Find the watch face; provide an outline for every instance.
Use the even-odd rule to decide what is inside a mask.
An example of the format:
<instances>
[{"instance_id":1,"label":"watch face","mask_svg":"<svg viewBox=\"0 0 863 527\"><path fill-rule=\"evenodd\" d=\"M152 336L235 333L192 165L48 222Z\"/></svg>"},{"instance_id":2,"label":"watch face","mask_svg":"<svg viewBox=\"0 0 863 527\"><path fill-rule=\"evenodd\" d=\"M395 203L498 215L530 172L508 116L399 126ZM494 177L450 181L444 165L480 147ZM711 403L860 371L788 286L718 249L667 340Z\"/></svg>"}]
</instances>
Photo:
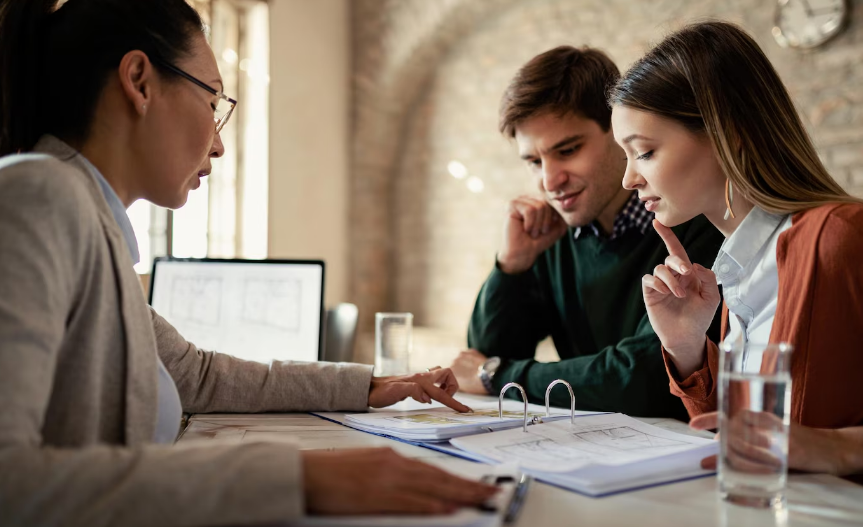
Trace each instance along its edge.
<instances>
[{"instance_id":1,"label":"watch face","mask_svg":"<svg viewBox=\"0 0 863 527\"><path fill-rule=\"evenodd\" d=\"M483 368L488 374L493 375L496 371L500 365L501 361L500 357L490 357L485 363Z\"/></svg>"},{"instance_id":2,"label":"watch face","mask_svg":"<svg viewBox=\"0 0 863 527\"><path fill-rule=\"evenodd\" d=\"M812 48L825 42L840 32L848 15L848 11L845 0L778 0L773 36L782 47Z\"/></svg>"}]
</instances>

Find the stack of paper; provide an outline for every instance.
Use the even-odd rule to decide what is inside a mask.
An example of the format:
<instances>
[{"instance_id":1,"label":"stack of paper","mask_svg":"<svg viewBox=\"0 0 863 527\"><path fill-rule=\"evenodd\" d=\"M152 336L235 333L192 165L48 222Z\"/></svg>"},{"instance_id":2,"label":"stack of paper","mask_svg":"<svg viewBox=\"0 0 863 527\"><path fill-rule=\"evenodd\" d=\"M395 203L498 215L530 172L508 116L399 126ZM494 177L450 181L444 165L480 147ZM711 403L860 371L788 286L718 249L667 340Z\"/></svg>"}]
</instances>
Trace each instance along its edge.
<instances>
[{"instance_id":1,"label":"stack of paper","mask_svg":"<svg viewBox=\"0 0 863 527\"><path fill-rule=\"evenodd\" d=\"M494 463L516 463L522 471L543 481L592 496L597 496L712 474L700 468L700 459L718 452L718 442L708 439L675 433L652 426L621 414L605 414L577 418L574 425L567 420L529 426L526 432L519 428L494 433L455 438L450 442L475 460Z\"/></svg>"},{"instance_id":2,"label":"stack of paper","mask_svg":"<svg viewBox=\"0 0 863 527\"><path fill-rule=\"evenodd\" d=\"M415 442L441 442L452 438L523 426L524 418L523 404L507 401L502 419L500 418L497 404L475 407L472 413L458 413L448 408L442 407L408 411L380 411L368 413L344 415L344 424L363 431ZM529 404L528 419L539 418L546 422L564 419L569 420L570 410L551 409L551 417L546 417L544 407ZM576 415L593 415L597 412L576 411Z\"/></svg>"}]
</instances>

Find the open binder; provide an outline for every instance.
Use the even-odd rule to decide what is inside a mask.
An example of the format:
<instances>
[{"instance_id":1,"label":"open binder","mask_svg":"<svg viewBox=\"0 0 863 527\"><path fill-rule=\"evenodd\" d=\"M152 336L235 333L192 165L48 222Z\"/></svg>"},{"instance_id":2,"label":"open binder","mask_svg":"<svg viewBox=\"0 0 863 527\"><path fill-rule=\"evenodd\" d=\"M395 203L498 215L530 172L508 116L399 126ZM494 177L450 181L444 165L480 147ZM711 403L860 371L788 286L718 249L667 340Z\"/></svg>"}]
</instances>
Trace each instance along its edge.
<instances>
[{"instance_id":1,"label":"open binder","mask_svg":"<svg viewBox=\"0 0 863 527\"><path fill-rule=\"evenodd\" d=\"M459 413L445 407L406 411L376 411L354 414L344 414L344 424L363 431L414 442L444 442L453 438L513 428L530 423L549 422L569 418L575 415L592 415L598 412L576 412L573 406L569 414L556 409L553 413L547 401L544 411L541 406L525 404L523 412L516 401L507 401L508 406L504 409L504 402L500 399L497 405L486 404L474 407L471 413Z\"/></svg>"},{"instance_id":2,"label":"open binder","mask_svg":"<svg viewBox=\"0 0 863 527\"><path fill-rule=\"evenodd\" d=\"M412 439L410 435L400 434L397 430L358 426L358 417L376 415L427 413L437 411L444 415L454 412L445 408L399 412L373 412L361 414L318 413L314 415L360 430L470 460L493 464L516 464L522 472L547 483L592 497L598 497L657 485L714 475L715 471L701 470L700 459L718 453L718 443L712 440L673 432L647 424L622 414L575 411L575 398L571 385L563 380L556 380L547 387L544 407L528 404L524 389L518 383L510 383L503 387L497 401L497 418L509 422L503 429L490 430L480 427L473 434L453 436L450 441ZM550 391L558 385L566 386L570 394L570 412L566 415L549 408ZM522 395L522 403L504 400L505 393L515 387ZM513 403L523 408L517 420L512 418ZM485 405L482 412L487 413L489 405Z\"/></svg>"},{"instance_id":3,"label":"open binder","mask_svg":"<svg viewBox=\"0 0 863 527\"><path fill-rule=\"evenodd\" d=\"M539 480L594 497L666 483L710 475L714 473L700 468L700 459L718 453L718 443L713 440L676 433L647 424L622 414L575 416L575 400L572 388L566 381L556 380L548 386L546 393L547 405L551 389L558 384L564 384L570 392L572 412L569 421L531 422L526 414L521 428L452 439L451 444L473 459L490 463L512 463ZM527 406L524 389L516 383L509 383L500 391L499 402L510 388L518 388Z\"/></svg>"}]
</instances>

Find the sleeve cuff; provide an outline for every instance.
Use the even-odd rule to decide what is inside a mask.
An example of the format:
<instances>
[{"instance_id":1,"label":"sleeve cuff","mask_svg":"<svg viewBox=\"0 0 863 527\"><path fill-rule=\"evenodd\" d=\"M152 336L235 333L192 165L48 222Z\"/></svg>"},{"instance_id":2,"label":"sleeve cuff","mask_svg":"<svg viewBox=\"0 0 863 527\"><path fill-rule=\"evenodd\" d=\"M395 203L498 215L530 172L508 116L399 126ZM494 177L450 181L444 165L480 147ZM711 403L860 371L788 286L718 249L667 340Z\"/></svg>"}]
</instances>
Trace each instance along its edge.
<instances>
[{"instance_id":1,"label":"sleeve cuff","mask_svg":"<svg viewBox=\"0 0 863 527\"><path fill-rule=\"evenodd\" d=\"M670 382L671 393L679 397L702 401L706 401L712 398L716 389L713 374L716 368L711 368L712 358L716 356L714 344L706 339L706 349L705 358L701 368L690 375L685 379L681 379L678 371L666 349L662 346L662 354Z\"/></svg>"},{"instance_id":2,"label":"sleeve cuff","mask_svg":"<svg viewBox=\"0 0 863 527\"><path fill-rule=\"evenodd\" d=\"M336 408L348 411L366 411L368 408L368 400L371 382L373 374L373 366L361 364L341 363L336 365L339 369L337 377L340 388L337 392L333 405Z\"/></svg>"}]
</instances>

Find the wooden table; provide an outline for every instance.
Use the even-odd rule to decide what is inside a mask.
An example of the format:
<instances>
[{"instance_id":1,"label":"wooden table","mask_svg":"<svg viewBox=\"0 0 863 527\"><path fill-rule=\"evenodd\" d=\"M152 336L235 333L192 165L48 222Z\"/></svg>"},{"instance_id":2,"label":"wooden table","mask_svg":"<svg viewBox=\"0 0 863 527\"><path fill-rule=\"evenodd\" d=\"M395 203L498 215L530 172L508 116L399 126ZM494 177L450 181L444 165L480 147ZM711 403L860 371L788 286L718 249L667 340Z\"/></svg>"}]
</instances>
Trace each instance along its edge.
<instances>
[{"instance_id":1,"label":"wooden table","mask_svg":"<svg viewBox=\"0 0 863 527\"><path fill-rule=\"evenodd\" d=\"M718 499L715 477L703 478L600 498L591 498L538 482L534 483L516 524L522 527L610 526L645 527L723 526L727 527L863 525L863 487L833 476L809 474L791 474L787 494L789 506L785 514L776 515L769 512L743 508L725 503ZM199 440L218 440L232 442L252 440L292 440L305 449L338 449L372 447L389 447L408 457L419 459L446 468L470 462L430 450L354 430L308 414L212 414L193 416L180 439L184 443ZM652 424L684 433L689 431L686 424L667 419L642 419Z\"/></svg>"}]
</instances>

